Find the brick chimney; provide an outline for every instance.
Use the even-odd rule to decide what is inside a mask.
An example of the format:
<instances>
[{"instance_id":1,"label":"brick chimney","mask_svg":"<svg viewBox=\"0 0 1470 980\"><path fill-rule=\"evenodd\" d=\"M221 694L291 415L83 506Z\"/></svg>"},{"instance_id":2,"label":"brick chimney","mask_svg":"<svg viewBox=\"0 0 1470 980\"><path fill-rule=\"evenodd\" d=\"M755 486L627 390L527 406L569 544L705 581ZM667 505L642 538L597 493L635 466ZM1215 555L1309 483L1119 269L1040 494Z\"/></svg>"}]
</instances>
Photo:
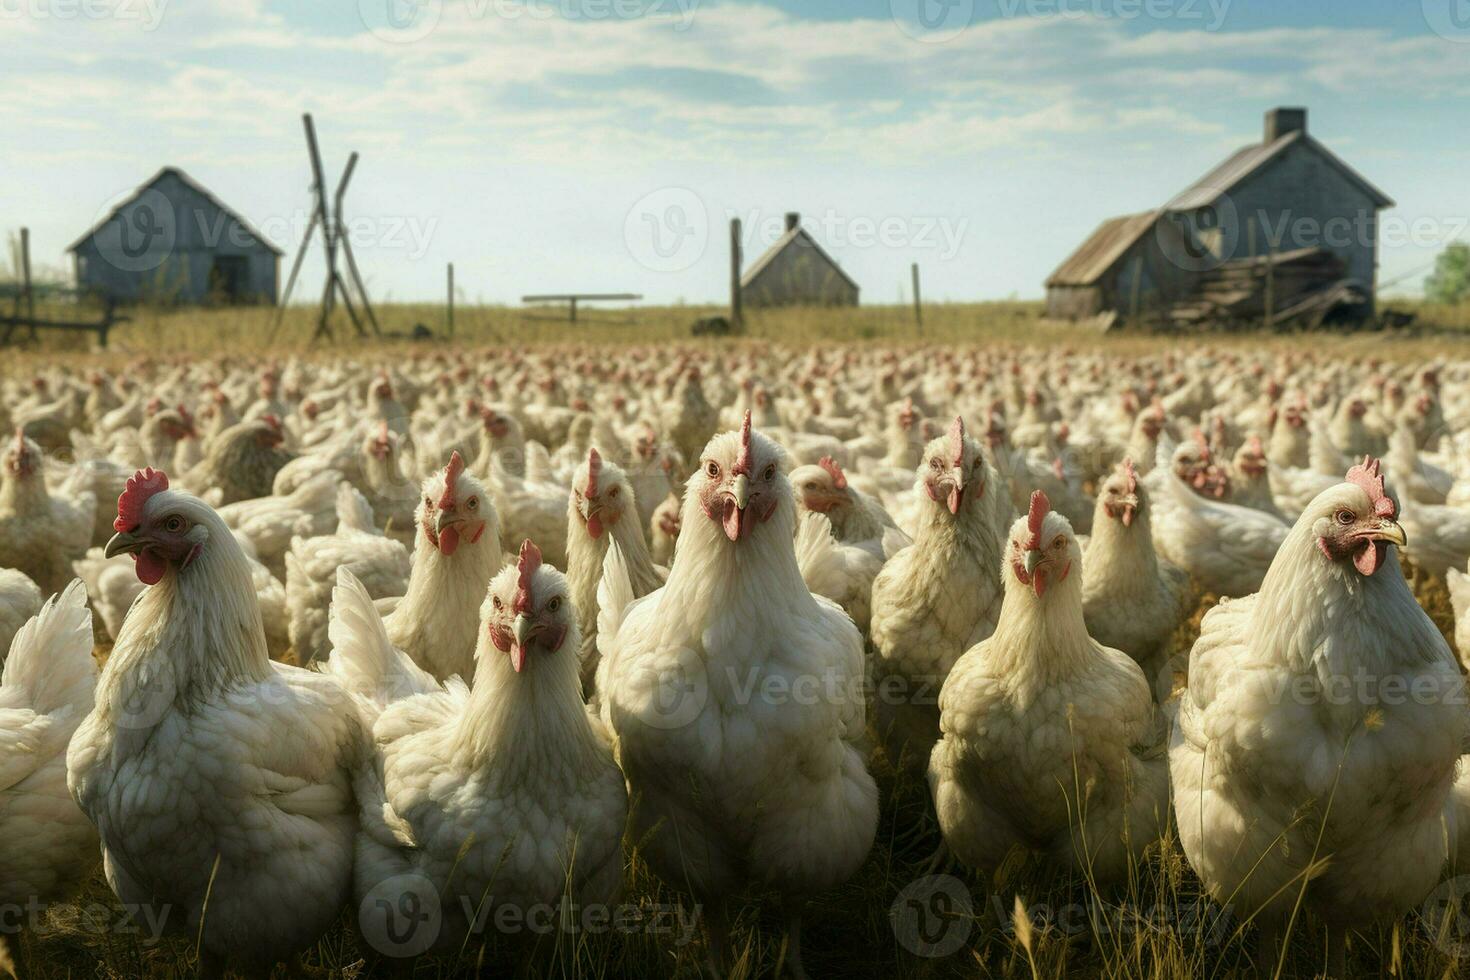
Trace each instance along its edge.
<instances>
[{"instance_id":1,"label":"brick chimney","mask_svg":"<svg viewBox=\"0 0 1470 980\"><path fill-rule=\"evenodd\" d=\"M785 231L789 233L797 229L800 224L800 214L797 212L787 212L785 215Z\"/></svg>"},{"instance_id":2,"label":"brick chimney","mask_svg":"<svg viewBox=\"0 0 1470 980\"><path fill-rule=\"evenodd\" d=\"M1264 142L1270 143L1288 134L1299 131L1305 133L1307 129L1307 109L1300 107L1277 107L1267 111L1265 115L1265 125Z\"/></svg>"}]
</instances>

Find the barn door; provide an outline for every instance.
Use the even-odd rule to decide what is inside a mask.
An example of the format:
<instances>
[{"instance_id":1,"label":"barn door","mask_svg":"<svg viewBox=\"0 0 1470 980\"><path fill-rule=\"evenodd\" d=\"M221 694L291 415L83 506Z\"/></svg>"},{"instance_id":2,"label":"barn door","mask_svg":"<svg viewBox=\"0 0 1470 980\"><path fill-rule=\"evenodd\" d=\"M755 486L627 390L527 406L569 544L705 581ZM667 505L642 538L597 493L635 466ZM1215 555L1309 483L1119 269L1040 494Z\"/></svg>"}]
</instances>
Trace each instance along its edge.
<instances>
[{"instance_id":1,"label":"barn door","mask_svg":"<svg viewBox=\"0 0 1470 980\"><path fill-rule=\"evenodd\" d=\"M209 294L211 301L231 304L245 302L249 297L248 266L248 258L244 256L213 256L209 284Z\"/></svg>"}]
</instances>

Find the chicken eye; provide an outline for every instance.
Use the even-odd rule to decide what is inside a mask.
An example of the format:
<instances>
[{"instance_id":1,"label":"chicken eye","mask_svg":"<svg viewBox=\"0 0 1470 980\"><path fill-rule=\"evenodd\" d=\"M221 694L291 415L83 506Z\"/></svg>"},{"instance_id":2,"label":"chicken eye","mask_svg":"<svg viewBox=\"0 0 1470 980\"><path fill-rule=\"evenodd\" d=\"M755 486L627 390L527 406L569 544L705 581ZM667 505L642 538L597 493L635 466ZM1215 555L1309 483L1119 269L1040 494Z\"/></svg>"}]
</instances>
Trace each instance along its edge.
<instances>
[{"instance_id":1,"label":"chicken eye","mask_svg":"<svg viewBox=\"0 0 1470 980\"><path fill-rule=\"evenodd\" d=\"M555 595L548 603L546 607L547 611L551 613L555 613L560 609L562 602L561 597Z\"/></svg>"},{"instance_id":2,"label":"chicken eye","mask_svg":"<svg viewBox=\"0 0 1470 980\"><path fill-rule=\"evenodd\" d=\"M931 458L930 462L931 468L937 471L941 470L943 467L943 462L938 456Z\"/></svg>"},{"instance_id":3,"label":"chicken eye","mask_svg":"<svg viewBox=\"0 0 1470 980\"><path fill-rule=\"evenodd\" d=\"M616 498L619 494L619 486L615 486L610 488L607 494L608 498Z\"/></svg>"},{"instance_id":4,"label":"chicken eye","mask_svg":"<svg viewBox=\"0 0 1470 980\"><path fill-rule=\"evenodd\" d=\"M470 497L467 504L469 510L476 510L478 507L478 497Z\"/></svg>"},{"instance_id":5,"label":"chicken eye","mask_svg":"<svg viewBox=\"0 0 1470 980\"><path fill-rule=\"evenodd\" d=\"M1053 548L1059 550L1066 546L1066 540L1064 535L1058 535L1053 542Z\"/></svg>"},{"instance_id":6,"label":"chicken eye","mask_svg":"<svg viewBox=\"0 0 1470 980\"><path fill-rule=\"evenodd\" d=\"M498 611L504 607L502 601L499 596L494 596L492 599L493 608Z\"/></svg>"},{"instance_id":7,"label":"chicken eye","mask_svg":"<svg viewBox=\"0 0 1470 980\"><path fill-rule=\"evenodd\" d=\"M185 523L183 518L177 515L173 515L166 520L164 524L165 531L176 534L184 531Z\"/></svg>"},{"instance_id":8,"label":"chicken eye","mask_svg":"<svg viewBox=\"0 0 1470 980\"><path fill-rule=\"evenodd\" d=\"M763 480L768 481L772 480L774 478L776 471L776 467L774 463L767 465L763 475Z\"/></svg>"},{"instance_id":9,"label":"chicken eye","mask_svg":"<svg viewBox=\"0 0 1470 980\"><path fill-rule=\"evenodd\" d=\"M705 468L707 474L711 479L720 477L720 465L715 461L712 460L707 462Z\"/></svg>"},{"instance_id":10,"label":"chicken eye","mask_svg":"<svg viewBox=\"0 0 1470 980\"><path fill-rule=\"evenodd\" d=\"M1342 510L1336 515L1339 523L1345 526L1353 523L1355 519L1355 515L1351 512L1346 510Z\"/></svg>"},{"instance_id":11,"label":"chicken eye","mask_svg":"<svg viewBox=\"0 0 1470 980\"><path fill-rule=\"evenodd\" d=\"M432 509L433 505L432 499L426 495L424 498L424 507Z\"/></svg>"}]
</instances>

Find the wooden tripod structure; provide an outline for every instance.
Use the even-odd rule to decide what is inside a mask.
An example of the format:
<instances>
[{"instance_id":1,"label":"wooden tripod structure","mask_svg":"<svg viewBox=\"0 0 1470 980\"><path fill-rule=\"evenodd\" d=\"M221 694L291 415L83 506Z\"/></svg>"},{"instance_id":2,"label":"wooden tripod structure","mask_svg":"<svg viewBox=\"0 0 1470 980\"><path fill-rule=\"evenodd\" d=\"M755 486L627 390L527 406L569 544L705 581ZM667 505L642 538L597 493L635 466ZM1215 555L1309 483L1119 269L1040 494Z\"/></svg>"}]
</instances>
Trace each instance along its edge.
<instances>
[{"instance_id":1,"label":"wooden tripod structure","mask_svg":"<svg viewBox=\"0 0 1470 980\"><path fill-rule=\"evenodd\" d=\"M331 317L339 297L359 338L369 336L363 320L370 326L374 336L383 336L359 273L342 214L343 199L358 159L358 153L353 150L338 182L330 207L327 198L327 189L312 117L306 112L303 121L313 178L314 206L300 247L294 260L269 338L273 340L288 304L305 255L316 229L321 227L327 261L327 272L312 343L324 337L333 339ZM355 287L362 308L360 316L338 263L339 246L345 259L347 271Z\"/></svg>"}]
</instances>

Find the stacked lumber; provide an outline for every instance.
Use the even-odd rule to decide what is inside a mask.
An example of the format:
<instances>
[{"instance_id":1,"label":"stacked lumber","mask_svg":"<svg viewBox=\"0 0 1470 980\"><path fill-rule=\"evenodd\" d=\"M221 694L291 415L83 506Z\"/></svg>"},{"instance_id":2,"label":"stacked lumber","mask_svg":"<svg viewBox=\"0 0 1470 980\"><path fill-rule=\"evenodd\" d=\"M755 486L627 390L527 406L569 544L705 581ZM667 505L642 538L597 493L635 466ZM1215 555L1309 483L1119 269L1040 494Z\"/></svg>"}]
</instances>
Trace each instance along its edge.
<instances>
[{"instance_id":1,"label":"stacked lumber","mask_svg":"<svg viewBox=\"0 0 1470 980\"><path fill-rule=\"evenodd\" d=\"M1361 283L1346 277L1346 266L1338 256L1323 248L1315 247L1228 261L1199 275L1193 293L1165 311L1166 321L1176 328L1220 327L1226 329L1257 326L1266 318L1269 304L1272 322L1276 327L1311 328L1327 324L1361 320L1369 314L1369 295Z\"/></svg>"}]
</instances>

